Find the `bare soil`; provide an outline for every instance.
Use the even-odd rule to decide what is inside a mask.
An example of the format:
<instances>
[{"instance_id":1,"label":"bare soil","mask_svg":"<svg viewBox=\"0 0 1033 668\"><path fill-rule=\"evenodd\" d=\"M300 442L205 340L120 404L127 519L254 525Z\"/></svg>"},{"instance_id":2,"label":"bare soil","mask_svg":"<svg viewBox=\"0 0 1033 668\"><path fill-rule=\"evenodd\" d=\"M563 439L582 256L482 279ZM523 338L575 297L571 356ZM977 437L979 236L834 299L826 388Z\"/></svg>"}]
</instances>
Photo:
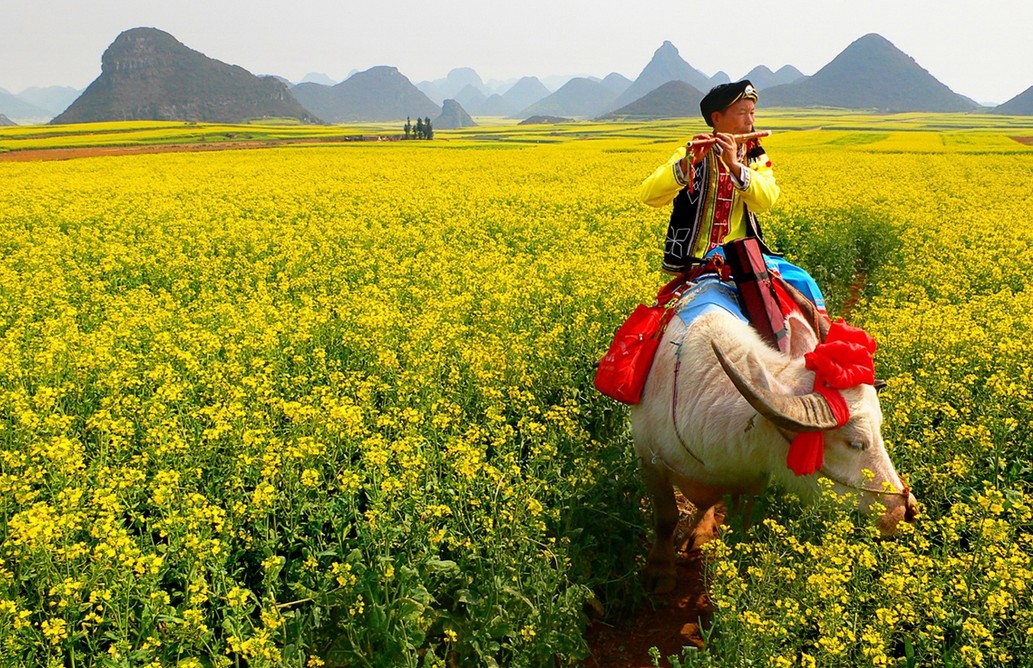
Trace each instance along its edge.
<instances>
[{"instance_id":1,"label":"bare soil","mask_svg":"<svg viewBox=\"0 0 1033 668\"><path fill-rule=\"evenodd\" d=\"M587 633L591 655L582 663L587 668L653 668L650 649L656 647L660 652L660 666L667 665L667 657L680 654L685 646L704 647L704 640L700 625L709 623L713 610L706 588L704 556L699 549L688 549L693 537L688 532L689 522L695 510L689 502L676 492L681 518L675 537L678 561L676 565L678 574L677 586L670 594L652 596L652 607L643 610L633 618L612 624L596 620L590 626ZM724 508L718 508L715 523L697 528L697 538L707 539L716 537L720 524L725 518Z\"/></svg>"},{"instance_id":2,"label":"bare soil","mask_svg":"<svg viewBox=\"0 0 1033 668\"><path fill-rule=\"evenodd\" d=\"M858 271L853 277L849 290L848 296L845 300L841 308L841 315L844 319L848 317L860 299L861 295L867 284L867 274Z\"/></svg>"},{"instance_id":3,"label":"bare soil","mask_svg":"<svg viewBox=\"0 0 1033 668\"><path fill-rule=\"evenodd\" d=\"M660 651L661 665L666 665L666 656L680 655L684 646L703 647L703 639L699 625L701 618L705 624L712 610L705 589L701 556L698 550L691 554L680 556L678 564L678 586L671 594L653 597L653 610L646 610L633 619L611 626L600 621L594 622L587 632L591 654L583 664L587 668L653 668L650 650L654 646Z\"/></svg>"}]
</instances>

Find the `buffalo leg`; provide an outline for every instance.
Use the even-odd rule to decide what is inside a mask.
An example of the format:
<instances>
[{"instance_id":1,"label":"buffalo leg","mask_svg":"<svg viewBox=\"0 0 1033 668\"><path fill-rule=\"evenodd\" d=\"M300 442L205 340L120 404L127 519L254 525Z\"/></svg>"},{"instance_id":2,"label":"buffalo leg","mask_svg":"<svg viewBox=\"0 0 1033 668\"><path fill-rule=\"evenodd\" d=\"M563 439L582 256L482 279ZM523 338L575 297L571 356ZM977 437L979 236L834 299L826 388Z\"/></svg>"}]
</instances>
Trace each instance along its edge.
<instances>
[{"instance_id":1,"label":"buffalo leg","mask_svg":"<svg viewBox=\"0 0 1033 668\"><path fill-rule=\"evenodd\" d=\"M643 477L652 499L654 518L654 529L655 537L643 571L643 580L647 589L656 593L668 593L674 589L677 579L673 538L680 517L671 480L656 464L643 463Z\"/></svg>"}]
</instances>

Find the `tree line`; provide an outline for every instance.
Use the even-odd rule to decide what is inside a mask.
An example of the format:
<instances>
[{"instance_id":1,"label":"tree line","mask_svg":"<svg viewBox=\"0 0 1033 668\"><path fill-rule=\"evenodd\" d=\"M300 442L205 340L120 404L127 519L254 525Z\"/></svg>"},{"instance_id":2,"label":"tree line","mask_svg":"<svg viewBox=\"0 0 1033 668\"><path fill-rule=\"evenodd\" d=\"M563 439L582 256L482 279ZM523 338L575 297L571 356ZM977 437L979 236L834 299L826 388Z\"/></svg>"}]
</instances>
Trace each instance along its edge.
<instances>
[{"instance_id":1,"label":"tree line","mask_svg":"<svg viewBox=\"0 0 1033 668\"><path fill-rule=\"evenodd\" d=\"M430 117L423 119L418 118L414 127L410 119L407 115L407 120L404 129L404 139L433 139L433 129Z\"/></svg>"}]
</instances>

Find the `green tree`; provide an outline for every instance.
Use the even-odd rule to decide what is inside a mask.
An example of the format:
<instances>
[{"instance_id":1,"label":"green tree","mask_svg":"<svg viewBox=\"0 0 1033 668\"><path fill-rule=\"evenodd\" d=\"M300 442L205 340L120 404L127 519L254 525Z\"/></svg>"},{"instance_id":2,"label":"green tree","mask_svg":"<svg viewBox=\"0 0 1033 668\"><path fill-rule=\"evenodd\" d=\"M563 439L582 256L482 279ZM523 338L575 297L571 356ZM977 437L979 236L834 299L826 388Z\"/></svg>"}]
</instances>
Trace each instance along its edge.
<instances>
[{"instance_id":1,"label":"green tree","mask_svg":"<svg viewBox=\"0 0 1033 668\"><path fill-rule=\"evenodd\" d=\"M404 127L404 139L409 140L412 132L412 126L410 117L407 116L406 123Z\"/></svg>"},{"instance_id":2,"label":"green tree","mask_svg":"<svg viewBox=\"0 0 1033 668\"><path fill-rule=\"evenodd\" d=\"M429 139L433 139L433 130L430 117L425 118L424 128L425 138L429 140Z\"/></svg>"}]
</instances>

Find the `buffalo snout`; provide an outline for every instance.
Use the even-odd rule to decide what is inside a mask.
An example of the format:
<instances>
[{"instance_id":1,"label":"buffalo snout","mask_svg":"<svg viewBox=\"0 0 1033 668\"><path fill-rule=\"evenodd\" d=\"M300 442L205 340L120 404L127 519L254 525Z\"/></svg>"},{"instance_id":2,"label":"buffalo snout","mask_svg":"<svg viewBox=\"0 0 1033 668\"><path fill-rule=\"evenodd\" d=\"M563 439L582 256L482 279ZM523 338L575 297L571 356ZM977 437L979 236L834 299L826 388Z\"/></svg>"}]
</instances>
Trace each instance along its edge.
<instances>
[{"instance_id":1,"label":"buffalo snout","mask_svg":"<svg viewBox=\"0 0 1033 668\"><path fill-rule=\"evenodd\" d=\"M919 513L919 504L914 496L906 486L900 495L893 497L894 502L887 504L886 512L877 520L877 525L881 534L885 537L893 536L897 531L901 520L911 525L915 522Z\"/></svg>"}]
</instances>

